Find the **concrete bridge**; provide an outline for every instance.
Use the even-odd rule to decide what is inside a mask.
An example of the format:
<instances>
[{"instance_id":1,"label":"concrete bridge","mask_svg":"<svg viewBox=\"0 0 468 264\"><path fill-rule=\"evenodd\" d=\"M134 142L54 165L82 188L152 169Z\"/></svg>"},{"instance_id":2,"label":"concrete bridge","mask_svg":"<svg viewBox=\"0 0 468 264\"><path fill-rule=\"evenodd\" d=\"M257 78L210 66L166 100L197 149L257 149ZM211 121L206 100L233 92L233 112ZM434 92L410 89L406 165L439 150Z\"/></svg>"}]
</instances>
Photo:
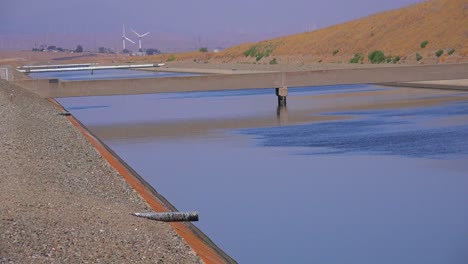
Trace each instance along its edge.
<instances>
[{"instance_id":1,"label":"concrete bridge","mask_svg":"<svg viewBox=\"0 0 468 264\"><path fill-rule=\"evenodd\" d=\"M420 81L468 79L468 63L460 64L447 64L410 66L376 67L347 69L283 72L268 72L233 74L215 74L199 76L155 78L100 80L65 81L54 79L16 81L17 84L45 98L50 98L84 96L99 96L179 92L250 89L269 88L275 88L279 104L285 104L288 91L288 87L303 87L346 84L410 82Z\"/></svg>"}]
</instances>

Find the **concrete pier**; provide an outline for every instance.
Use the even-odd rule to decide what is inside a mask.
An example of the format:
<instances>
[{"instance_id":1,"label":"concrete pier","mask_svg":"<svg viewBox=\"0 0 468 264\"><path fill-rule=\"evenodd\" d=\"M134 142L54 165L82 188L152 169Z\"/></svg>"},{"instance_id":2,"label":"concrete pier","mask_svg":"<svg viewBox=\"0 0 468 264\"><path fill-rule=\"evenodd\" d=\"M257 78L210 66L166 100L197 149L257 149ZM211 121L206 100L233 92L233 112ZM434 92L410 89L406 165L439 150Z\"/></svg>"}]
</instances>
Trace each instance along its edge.
<instances>
[{"instance_id":1,"label":"concrete pier","mask_svg":"<svg viewBox=\"0 0 468 264\"><path fill-rule=\"evenodd\" d=\"M276 89L276 95L278 98L278 106L286 106L286 98L288 94L288 88L284 86L283 87L277 88Z\"/></svg>"}]
</instances>

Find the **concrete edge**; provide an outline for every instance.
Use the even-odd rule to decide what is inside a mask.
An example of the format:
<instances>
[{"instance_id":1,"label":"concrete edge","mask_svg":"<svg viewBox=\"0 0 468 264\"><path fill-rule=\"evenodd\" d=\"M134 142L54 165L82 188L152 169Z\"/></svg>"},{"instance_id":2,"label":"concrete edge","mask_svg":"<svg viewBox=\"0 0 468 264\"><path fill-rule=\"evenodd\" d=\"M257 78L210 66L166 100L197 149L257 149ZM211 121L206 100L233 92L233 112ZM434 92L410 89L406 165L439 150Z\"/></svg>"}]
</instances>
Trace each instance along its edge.
<instances>
[{"instance_id":1,"label":"concrete edge","mask_svg":"<svg viewBox=\"0 0 468 264\"><path fill-rule=\"evenodd\" d=\"M388 82L386 83L379 83L378 85L388 86L397 87L418 88L429 89L452 90L465 91L468 91L468 86L458 85L451 85L439 84L421 83L417 83L397 82Z\"/></svg>"},{"instance_id":2,"label":"concrete edge","mask_svg":"<svg viewBox=\"0 0 468 264\"><path fill-rule=\"evenodd\" d=\"M77 119L71 115L66 117L85 137L110 165L115 169L152 209L158 212L178 211L167 199L160 194L135 171L112 150L99 139L95 136ZM205 234L193 224L189 222L180 222L178 223L169 223L179 236L181 236L186 242L197 254L201 258L203 262L208 264L215 263L238 263L220 248ZM53 98L47 99L61 111L66 112L65 108Z\"/></svg>"},{"instance_id":3,"label":"concrete edge","mask_svg":"<svg viewBox=\"0 0 468 264\"><path fill-rule=\"evenodd\" d=\"M214 74L241 74L258 73L275 72L279 72L277 71L255 70L243 70L235 68L229 69L204 68L189 68L171 67L168 66L164 67L154 68L142 69L138 69L142 71L163 72L173 72L182 73L203 74L207 74L205 75Z\"/></svg>"}]
</instances>

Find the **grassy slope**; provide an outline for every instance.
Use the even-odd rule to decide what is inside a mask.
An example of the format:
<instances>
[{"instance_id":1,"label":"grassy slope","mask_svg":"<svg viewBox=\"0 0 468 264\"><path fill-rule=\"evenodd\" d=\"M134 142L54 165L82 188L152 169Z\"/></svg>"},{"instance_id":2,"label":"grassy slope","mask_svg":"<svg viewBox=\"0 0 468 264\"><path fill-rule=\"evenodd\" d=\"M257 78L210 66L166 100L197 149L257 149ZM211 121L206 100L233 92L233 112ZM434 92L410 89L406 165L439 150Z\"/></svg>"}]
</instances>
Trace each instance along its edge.
<instances>
[{"instance_id":1,"label":"grassy slope","mask_svg":"<svg viewBox=\"0 0 468 264\"><path fill-rule=\"evenodd\" d=\"M468 3L464 0L433 0L399 9L380 13L374 15L312 32L298 34L252 44L246 44L230 48L214 57L222 61L255 61L254 57L247 59L241 54L254 44L263 49L268 46L275 47L270 57L262 59L263 63L270 61L272 57L276 57L282 62L316 62L320 60L324 62L347 62L356 53L361 53L365 55L375 50L382 50L385 54L398 55L408 62L416 62L414 53L419 52L427 62L437 60L434 54L435 50L444 49L446 54L439 60L466 61L468 53ZM420 49L420 43L425 40L430 41L425 49ZM457 51L451 56L447 57L446 51L453 48ZM338 48L339 53L333 56L332 52Z\"/></svg>"},{"instance_id":2,"label":"grassy slope","mask_svg":"<svg viewBox=\"0 0 468 264\"><path fill-rule=\"evenodd\" d=\"M261 59L258 63L267 64L275 57L280 64L291 64L316 63L320 61L327 63L347 63L357 53L363 54L367 63L367 54L375 50L381 50L387 55L400 56L403 63L417 63L415 53L420 53L423 57L420 63L453 62L468 62L468 3L464 0L430 0L425 2L398 9L380 13L363 18L311 32L293 35L261 42L244 44L227 49L220 53L189 52L174 54L177 61L252 63L256 62L255 58L245 57L243 53L251 47L256 46L261 50L272 49L270 56ZM35 61L40 64L49 63L55 64L60 63L99 62L104 64L150 62L165 62L173 54L165 54L139 57L135 56L100 54L94 57L86 57L60 61L52 61L52 57L64 57L75 56L78 54L45 53L31 52L8 53L0 52L1 57L12 58L0 61L0 65L6 63L17 66L23 64L27 61ZM435 51L443 48L444 52L440 59L435 56ZM430 41L426 48L420 49L420 43L425 40ZM447 51L452 48L456 50L453 55L448 56ZM333 50L340 50L334 57Z\"/></svg>"}]
</instances>

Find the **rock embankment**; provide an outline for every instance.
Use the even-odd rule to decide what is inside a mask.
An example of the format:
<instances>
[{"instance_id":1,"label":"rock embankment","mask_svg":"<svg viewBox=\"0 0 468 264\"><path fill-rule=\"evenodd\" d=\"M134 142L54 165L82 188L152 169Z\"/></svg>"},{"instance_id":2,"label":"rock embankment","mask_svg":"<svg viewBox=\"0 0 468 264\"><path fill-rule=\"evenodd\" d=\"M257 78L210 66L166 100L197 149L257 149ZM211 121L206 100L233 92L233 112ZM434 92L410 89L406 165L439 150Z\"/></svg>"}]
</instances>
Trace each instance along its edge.
<instances>
[{"instance_id":1,"label":"rock embankment","mask_svg":"<svg viewBox=\"0 0 468 264\"><path fill-rule=\"evenodd\" d=\"M76 128L49 102L5 81L0 80L0 168L0 259L0 263L133 263L137 262L160 263L201 263L200 259L194 252L175 232L168 224L133 217L129 213L150 210L148 206L114 169L101 156Z\"/></svg>"}]
</instances>

